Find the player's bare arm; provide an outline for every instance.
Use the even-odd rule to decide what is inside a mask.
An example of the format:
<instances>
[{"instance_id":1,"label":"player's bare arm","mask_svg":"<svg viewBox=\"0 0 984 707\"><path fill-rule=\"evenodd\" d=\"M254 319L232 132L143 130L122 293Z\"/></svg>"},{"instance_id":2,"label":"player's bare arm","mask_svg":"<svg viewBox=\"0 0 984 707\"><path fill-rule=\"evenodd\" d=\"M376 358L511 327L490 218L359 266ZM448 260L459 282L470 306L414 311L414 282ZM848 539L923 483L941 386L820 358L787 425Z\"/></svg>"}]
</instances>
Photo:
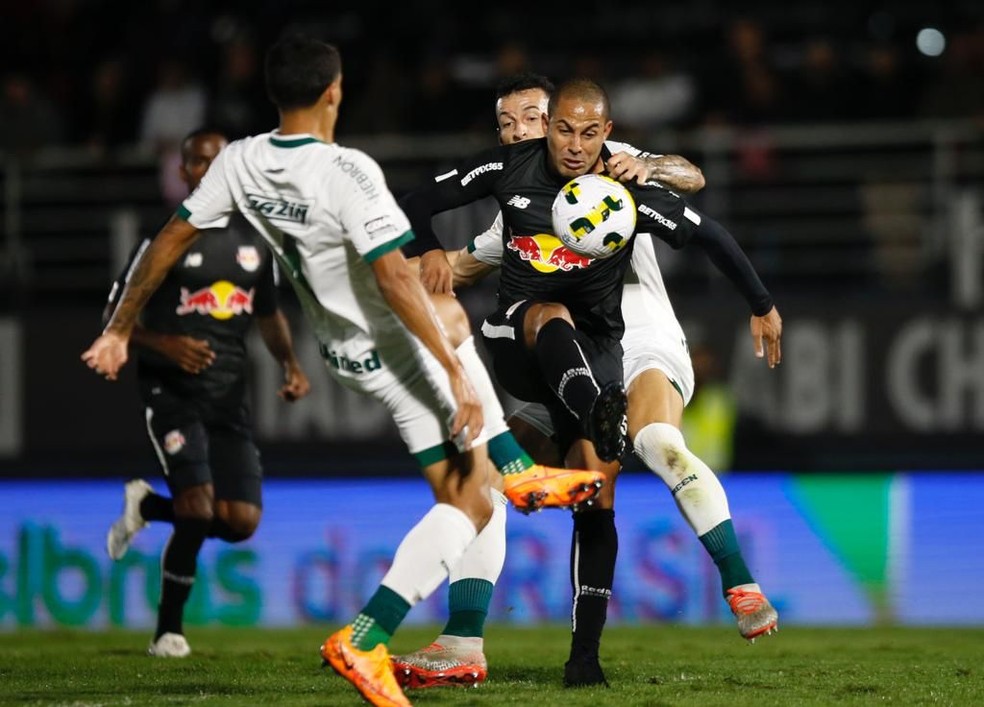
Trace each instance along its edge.
<instances>
[{"instance_id":1,"label":"player's bare arm","mask_svg":"<svg viewBox=\"0 0 984 707\"><path fill-rule=\"evenodd\" d=\"M141 311L152 294L158 288L170 269L198 236L199 230L183 219L172 217L140 258L123 292L119 303L103 332L81 356L88 367L110 380L116 380L119 370L126 364L128 343Z\"/></svg>"},{"instance_id":2,"label":"player's bare arm","mask_svg":"<svg viewBox=\"0 0 984 707\"><path fill-rule=\"evenodd\" d=\"M448 373L457 408L450 432L455 436L466 430L465 441L470 445L484 426L481 404L450 342L444 334L433 306L420 281L407 265L405 257L396 249L372 261L372 269L381 293L394 312L414 335L424 344ZM437 251L445 261L443 251Z\"/></svg>"},{"instance_id":3,"label":"player's bare arm","mask_svg":"<svg viewBox=\"0 0 984 707\"><path fill-rule=\"evenodd\" d=\"M695 165L686 159L678 155L667 155L651 156L643 158L649 168L649 180L658 182L680 193L693 194L704 188L705 180L701 170Z\"/></svg>"},{"instance_id":4,"label":"player's bare arm","mask_svg":"<svg viewBox=\"0 0 984 707\"><path fill-rule=\"evenodd\" d=\"M183 335L167 334L147 329L138 321L134 326L129 340L131 344L159 353L176 364L184 371L190 374L198 374L214 363L215 354L207 340ZM104 310L102 319L104 327L109 321L118 302L113 297Z\"/></svg>"},{"instance_id":5,"label":"player's bare arm","mask_svg":"<svg viewBox=\"0 0 984 707\"><path fill-rule=\"evenodd\" d=\"M281 310L268 316L256 317L257 326L266 347L273 357L283 367L284 375L284 384L278 392L279 396L287 402L293 402L307 395L310 390L310 383L297 358L294 350L290 328L287 319Z\"/></svg>"},{"instance_id":6,"label":"player's bare arm","mask_svg":"<svg viewBox=\"0 0 984 707\"><path fill-rule=\"evenodd\" d=\"M448 259L446 251L438 249L428 251L420 256L420 281L427 292L438 294L453 294L453 274L452 267Z\"/></svg>"},{"instance_id":7,"label":"player's bare arm","mask_svg":"<svg viewBox=\"0 0 984 707\"><path fill-rule=\"evenodd\" d=\"M449 260L452 266L453 276L453 286L456 288L473 285L497 269L497 267L478 260L473 254L468 252L467 248L464 248L449 254Z\"/></svg>"},{"instance_id":8,"label":"player's bare arm","mask_svg":"<svg viewBox=\"0 0 984 707\"><path fill-rule=\"evenodd\" d=\"M781 345L782 321L777 309L773 306L769 312L762 316L752 315L750 319L750 329L757 357L766 359L769 367L773 368L781 362Z\"/></svg>"},{"instance_id":9,"label":"player's bare arm","mask_svg":"<svg viewBox=\"0 0 984 707\"><path fill-rule=\"evenodd\" d=\"M634 181L640 185L650 181L656 181L680 193L694 194L705 186L705 181L701 170L683 157L676 155L647 155L643 157L634 156L628 152L622 151L612 155L606 163L607 172L619 181L626 182Z\"/></svg>"}]
</instances>

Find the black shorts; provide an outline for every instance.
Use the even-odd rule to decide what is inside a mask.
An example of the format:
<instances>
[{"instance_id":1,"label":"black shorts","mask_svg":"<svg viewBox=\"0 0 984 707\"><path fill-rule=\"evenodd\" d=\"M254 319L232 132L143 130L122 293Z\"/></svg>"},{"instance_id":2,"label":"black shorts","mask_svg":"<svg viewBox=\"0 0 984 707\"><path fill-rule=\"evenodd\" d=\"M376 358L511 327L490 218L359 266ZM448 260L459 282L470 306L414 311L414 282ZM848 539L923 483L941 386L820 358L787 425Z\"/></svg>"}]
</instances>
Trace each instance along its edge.
<instances>
[{"instance_id":1,"label":"black shorts","mask_svg":"<svg viewBox=\"0 0 984 707\"><path fill-rule=\"evenodd\" d=\"M259 452L253 440L248 410L245 404L229 409L219 409L204 402L179 397L170 393L165 387L156 386L157 393L148 392L145 396L147 427L169 488L174 495L194 485L213 484L216 500L241 501L262 508L262 469Z\"/></svg>"},{"instance_id":2,"label":"black shorts","mask_svg":"<svg viewBox=\"0 0 984 707\"><path fill-rule=\"evenodd\" d=\"M575 439L585 439L585 434L579 421L563 404L543 378L535 352L524 345L523 324L528 308L536 302L525 301L517 305L500 308L486 318L482 326L483 341L492 359L492 369L497 381L507 393L520 400L543 404L550 413L555 431L555 441L564 455ZM610 382L623 380L623 353L620 340L610 337L595 337L575 327L575 338L590 366L595 380L600 387Z\"/></svg>"}]
</instances>

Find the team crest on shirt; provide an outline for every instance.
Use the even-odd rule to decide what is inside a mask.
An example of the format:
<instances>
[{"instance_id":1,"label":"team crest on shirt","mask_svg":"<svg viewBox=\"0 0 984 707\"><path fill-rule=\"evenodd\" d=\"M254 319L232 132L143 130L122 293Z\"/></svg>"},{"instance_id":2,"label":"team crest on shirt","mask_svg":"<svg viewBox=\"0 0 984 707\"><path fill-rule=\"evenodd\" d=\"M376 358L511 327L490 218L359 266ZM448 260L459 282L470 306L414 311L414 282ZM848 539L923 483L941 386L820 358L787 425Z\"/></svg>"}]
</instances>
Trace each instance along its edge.
<instances>
[{"instance_id":1,"label":"team crest on shirt","mask_svg":"<svg viewBox=\"0 0 984 707\"><path fill-rule=\"evenodd\" d=\"M181 451L185 445L186 441L182 433L177 428L167 433L164 438L164 448L167 453L172 456Z\"/></svg>"},{"instance_id":2,"label":"team crest on shirt","mask_svg":"<svg viewBox=\"0 0 984 707\"><path fill-rule=\"evenodd\" d=\"M239 246L236 258L239 265L248 272L253 272L257 270L260 265L260 254L255 246Z\"/></svg>"}]
</instances>

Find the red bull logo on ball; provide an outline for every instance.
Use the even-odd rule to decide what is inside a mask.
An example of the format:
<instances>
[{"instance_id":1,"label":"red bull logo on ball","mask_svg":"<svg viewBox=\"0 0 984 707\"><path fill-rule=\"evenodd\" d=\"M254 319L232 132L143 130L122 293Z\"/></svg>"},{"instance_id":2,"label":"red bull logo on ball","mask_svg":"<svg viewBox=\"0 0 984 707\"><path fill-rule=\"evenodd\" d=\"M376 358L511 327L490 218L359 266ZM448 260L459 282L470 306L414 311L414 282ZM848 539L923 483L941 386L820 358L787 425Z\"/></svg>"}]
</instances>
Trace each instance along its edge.
<instances>
[{"instance_id":1,"label":"red bull logo on ball","mask_svg":"<svg viewBox=\"0 0 984 707\"><path fill-rule=\"evenodd\" d=\"M576 253L563 244L558 237L548 234L538 234L533 236L512 235L507 244L508 248L518 253L522 260L528 262L537 271L547 273L559 270L566 272L577 268L582 269L588 267L594 259Z\"/></svg>"},{"instance_id":2,"label":"red bull logo on ball","mask_svg":"<svg viewBox=\"0 0 984 707\"><path fill-rule=\"evenodd\" d=\"M209 315L217 319L223 320L246 313L252 315L253 305L254 289L244 290L230 282L224 280L194 291L190 291L186 288L181 288L180 297L180 303L175 312L181 316L195 313L202 315Z\"/></svg>"}]
</instances>

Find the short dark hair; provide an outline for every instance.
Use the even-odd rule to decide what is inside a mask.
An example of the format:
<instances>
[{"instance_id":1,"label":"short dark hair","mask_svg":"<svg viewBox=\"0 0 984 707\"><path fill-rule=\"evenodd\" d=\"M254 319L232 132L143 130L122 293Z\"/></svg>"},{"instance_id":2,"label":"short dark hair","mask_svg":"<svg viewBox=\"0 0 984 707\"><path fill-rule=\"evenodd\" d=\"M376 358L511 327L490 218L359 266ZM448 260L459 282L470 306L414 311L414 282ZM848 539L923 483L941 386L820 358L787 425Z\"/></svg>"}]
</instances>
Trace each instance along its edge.
<instances>
[{"instance_id":1,"label":"short dark hair","mask_svg":"<svg viewBox=\"0 0 984 707\"><path fill-rule=\"evenodd\" d=\"M552 116L561 97L569 97L586 101L601 101L603 105L603 114L606 119L610 117L610 103L608 95L604 88L594 80L586 78L574 78L561 83L550 96L548 107L548 114Z\"/></svg>"},{"instance_id":2,"label":"short dark hair","mask_svg":"<svg viewBox=\"0 0 984 707\"><path fill-rule=\"evenodd\" d=\"M540 89L544 91L548 97L554 92L555 87L552 81L544 75L526 71L506 77L500 80L496 87L495 96L497 100L517 92L532 89Z\"/></svg>"},{"instance_id":3,"label":"short dark hair","mask_svg":"<svg viewBox=\"0 0 984 707\"><path fill-rule=\"evenodd\" d=\"M341 73L341 60L339 51L335 46L304 35L290 35L279 40L268 50L265 60L265 76L267 95L280 111L307 107L315 104L325 90Z\"/></svg>"},{"instance_id":4,"label":"short dark hair","mask_svg":"<svg viewBox=\"0 0 984 707\"><path fill-rule=\"evenodd\" d=\"M181 142L181 154L183 159L187 158L188 147L192 141L205 136L215 136L229 142L229 137L225 130L214 126L202 126L191 131L185 135Z\"/></svg>"}]
</instances>

